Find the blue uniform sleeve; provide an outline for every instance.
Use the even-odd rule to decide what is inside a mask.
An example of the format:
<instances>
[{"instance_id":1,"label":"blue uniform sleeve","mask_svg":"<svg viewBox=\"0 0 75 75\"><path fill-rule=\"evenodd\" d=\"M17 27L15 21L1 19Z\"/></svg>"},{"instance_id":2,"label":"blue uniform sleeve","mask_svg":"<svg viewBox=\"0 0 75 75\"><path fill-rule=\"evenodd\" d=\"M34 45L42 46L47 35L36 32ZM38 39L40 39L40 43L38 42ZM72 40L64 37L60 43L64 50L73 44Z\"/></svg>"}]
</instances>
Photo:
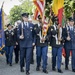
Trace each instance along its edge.
<instances>
[{"instance_id":1,"label":"blue uniform sleeve","mask_svg":"<svg viewBox=\"0 0 75 75\"><path fill-rule=\"evenodd\" d=\"M36 41L36 37L35 33L36 35L34 28L34 24L33 26L33 30L32 34L33 38L33 43L37 42Z\"/></svg>"}]
</instances>

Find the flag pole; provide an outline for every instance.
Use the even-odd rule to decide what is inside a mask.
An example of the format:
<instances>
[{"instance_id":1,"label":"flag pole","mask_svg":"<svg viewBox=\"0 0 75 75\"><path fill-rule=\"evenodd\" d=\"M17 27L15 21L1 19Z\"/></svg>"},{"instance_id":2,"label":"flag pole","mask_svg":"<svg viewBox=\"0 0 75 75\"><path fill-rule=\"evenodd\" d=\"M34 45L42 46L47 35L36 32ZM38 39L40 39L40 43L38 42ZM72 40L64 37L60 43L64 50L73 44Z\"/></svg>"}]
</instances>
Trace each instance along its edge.
<instances>
[{"instance_id":1,"label":"flag pole","mask_svg":"<svg viewBox=\"0 0 75 75\"><path fill-rule=\"evenodd\" d=\"M4 2L4 0L1 7L2 8L3 8Z\"/></svg>"},{"instance_id":2,"label":"flag pole","mask_svg":"<svg viewBox=\"0 0 75 75\"><path fill-rule=\"evenodd\" d=\"M2 11L2 18L3 30L4 28L4 10L3 12L4 1L3 2L1 7Z\"/></svg>"},{"instance_id":3,"label":"flag pole","mask_svg":"<svg viewBox=\"0 0 75 75\"><path fill-rule=\"evenodd\" d=\"M44 8L43 13L44 11L43 15L42 20L43 24L44 22L45 13L45 8L46 0L44 0Z\"/></svg>"},{"instance_id":4,"label":"flag pole","mask_svg":"<svg viewBox=\"0 0 75 75\"><path fill-rule=\"evenodd\" d=\"M4 0L1 7L1 14L2 16L0 18L1 18L0 22L1 21L1 27L0 31L1 29L0 38L1 44L0 42L1 47L0 45L0 50L2 50L5 45L6 44L2 41L4 41L3 36L4 38L4 32L2 24L3 25L4 24L3 21L3 10Z\"/></svg>"}]
</instances>

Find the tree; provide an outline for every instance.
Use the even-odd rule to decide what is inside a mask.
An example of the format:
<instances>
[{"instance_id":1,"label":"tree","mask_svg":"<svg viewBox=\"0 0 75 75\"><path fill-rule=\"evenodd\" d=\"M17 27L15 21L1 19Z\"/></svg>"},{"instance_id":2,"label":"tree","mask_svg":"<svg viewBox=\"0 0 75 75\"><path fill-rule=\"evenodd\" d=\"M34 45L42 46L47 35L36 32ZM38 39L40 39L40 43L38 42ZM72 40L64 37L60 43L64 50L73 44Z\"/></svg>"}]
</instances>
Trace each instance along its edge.
<instances>
[{"instance_id":1,"label":"tree","mask_svg":"<svg viewBox=\"0 0 75 75\"><path fill-rule=\"evenodd\" d=\"M64 0L64 9L66 18L69 18L70 17L72 12L75 11L75 0ZM46 0L46 16L49 17L50 10L52 3L53 0ZM56 6L56 8L57 8L57 7Z\"/></svg>"},{"instance_id":2,"label":"tree","mask_svg":"<svg viewBox=\"0 0 75 75\"><path fill-rule=\"evenodd\" d=\"M14 24L16 21L21 19L22 8L19 6L14 6L10 11L10 13L9 18L11 23Z\"/></svg>"},{"instance_id":3,"label":"tree","mask_svg":"<svg viewBox=\"0 0 75 75\"><path fill-rule=\"evenodd\" d=\"M52 3L52 0L46 0L46 6L48 3Z\"/></svg>"},{"instance_id":4,"label":"tree","mask_svg":"<svg viewBox=\"0 0 75 75\"><path fill-rule=\"evenodd\" d=\"M32 14L33 4L33 2L29 0L24 0L21 5L22 11L22 12L26 12L30 14Z\"/></svg>"},{"instance_id":5,"label":"tree","mask_svg":"<svg viewBox=\"0 0 75 75\"><path fill-rule=\"evenodd\" d=\"M25 12L30 13L28 14L32 14L33 5L32 1L28 0L24 0L21 5L17 6L14 6L10 11L10 13L9 18L12 24L16 23L14 22L21 19L21 14Z\"/></svg>"},{"instance_id":6,"label":"tree","mask_svg":"<svg viewBox=\"0 0 75 75\"><path fill-rule=\"evenodd\" d=\"M35 8L33 2L34 1L28 0L19 0L22 4L18 6L15 6L11 9L9 18L10 18L11 23L14 24L15 21L19 19L21 19L21 14L25 12L29 12L27 13L32 14L32 9L34 9ZM75 10L75 0L63 0L65 1L64 4L64 9L66 18L70 17L71 16L71 12ZM45 12L46 10L45 15L50 18L49 14L51 14L49 13L53 11L51 9L52 1L54 0L46 0L46 3L45 10L46 8Z\"/></svg>"},{"instance_id":7,"label":"tree","mask_svg":"<svg viewBox=\"0 0 75 75\"><path fill-rule=\"evenodd\" d=\"M75 9L75 0L65 0L64 5L65 12L66 18L68 18L72 15L71 14Z\"/></svg>"}]
</instances>

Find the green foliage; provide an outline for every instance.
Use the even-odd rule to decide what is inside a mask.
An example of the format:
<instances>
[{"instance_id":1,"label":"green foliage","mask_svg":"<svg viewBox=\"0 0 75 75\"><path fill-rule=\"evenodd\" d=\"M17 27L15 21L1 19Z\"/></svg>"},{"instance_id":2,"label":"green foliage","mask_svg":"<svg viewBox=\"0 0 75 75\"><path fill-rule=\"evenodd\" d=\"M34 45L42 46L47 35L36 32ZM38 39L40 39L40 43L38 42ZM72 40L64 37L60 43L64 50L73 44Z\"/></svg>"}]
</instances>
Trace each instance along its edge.
<instances>
[{"instance_id":1,"label":"green foliage","mask_svg":"<svg viewBox=\"0 0 75 75\"><path fill-rule=\"evenodd\" d=\"M45 10L45 14L48 18L49 17L50 11L50 7L47 5L46 4Z\"/></svg>"},{"instance_id":2,"label":"green foliage","mask_svg":"<svg viewBox=\"0 0 75 75\"><path fill-rule=\"evenodd\" d=\"M28 14L32 14L33 5L32 1L28 0L24 0L21 5L17 6L14 6L10 11L10 13L9 18L11 23L14 24L15 22L16 21L21 19L21 14L25 12L30 13Z\"/></svg>"},{"instance_id":3,"label":"green foliage","mask_svg":"<svg viewBox=\"0 0 75 75\"><path fill-rule=\"evenodd\" d=\"M33 5L32 1L28 0L25 1L21 4L22 12L26 12L32 14L32 11Z\"/></svg>"},{"instance_id":4,"label":"green foliage","mask_svg":"<svg viewBox=\"0 0 75 75\"><path fill-rule=\"evenodd\" d=\"M15 22L16 21L20 19L21 19L21 15L22 9L20 6L15 6L10 10L10 14L9 18L11 23L14 24Z\"/></svg>"},{"instance_id":5,"label":"green foliage","mask_svg":"<svg viewBox=\"0 0 75 75\"><path fill-rule=\"evenodd\" d=\"M74 11L75 7L75 0L65 0L64 5L65 12L66 18L69 18L70 17L72 12Z\"/></svg>"},{"instance_id":6,"label":"green foliage","mask_svg":"<svg viewBox=\"0 0 75 75\"><path fill-rule=\"evenodd\" d=\"M75 0L64 0L64 6L65 14L66 18L69 18L71 15L74 10L75 12ZM51 6L53 0L47 0L46 3L46 16L49 17L50 10ZM57 7L56 8L57 10Z\"/></svg>"},{"instance_id":7,"label":"green foliage","mask_svg":"<svg viewBox=\"0 0 75 75\"><path fill-rule=\"evenodd\" d=\"M27 13L32 14L32 10L35 8L33 2L34 1L28 0L19 0L22 4L18 6L14 6L11 10L10 13L9 18L12 24L14 24L14 22L20 19L21 19L21 14L25 12L29 12ZM65 0L64 5L65 14L66 18L70 17L72 12L75 10L75 0ZM49 12L52 12L51 8L50 10L51 6L53 0L46 0L46 3L45 12L46 10L45 15L50 18L49 14L51 13ZM56 6L56 8L57 8L57 7Z\"/></svg>"}]
</instances>

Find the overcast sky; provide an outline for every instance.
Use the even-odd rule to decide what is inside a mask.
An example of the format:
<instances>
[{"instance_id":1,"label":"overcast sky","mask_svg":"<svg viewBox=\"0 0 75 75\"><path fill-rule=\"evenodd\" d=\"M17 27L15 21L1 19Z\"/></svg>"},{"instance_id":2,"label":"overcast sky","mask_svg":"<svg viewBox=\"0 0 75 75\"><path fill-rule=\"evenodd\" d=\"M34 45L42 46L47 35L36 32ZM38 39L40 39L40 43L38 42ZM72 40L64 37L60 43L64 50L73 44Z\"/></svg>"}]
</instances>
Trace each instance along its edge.
<instances>
[{"instance_id":1,"label":"overcast sky","mask_svg":"<svg viewBox=\"0 0 75 75\"><path fill-rule=\"evenodd\" d=\"M4 1L4 8L3 6L4 11L8 16L9 14L9 12L11 8L15 5L17 5L21 4L18 0L0 0L0 9L3 2Z\"/></svg>"}]
</instances>

